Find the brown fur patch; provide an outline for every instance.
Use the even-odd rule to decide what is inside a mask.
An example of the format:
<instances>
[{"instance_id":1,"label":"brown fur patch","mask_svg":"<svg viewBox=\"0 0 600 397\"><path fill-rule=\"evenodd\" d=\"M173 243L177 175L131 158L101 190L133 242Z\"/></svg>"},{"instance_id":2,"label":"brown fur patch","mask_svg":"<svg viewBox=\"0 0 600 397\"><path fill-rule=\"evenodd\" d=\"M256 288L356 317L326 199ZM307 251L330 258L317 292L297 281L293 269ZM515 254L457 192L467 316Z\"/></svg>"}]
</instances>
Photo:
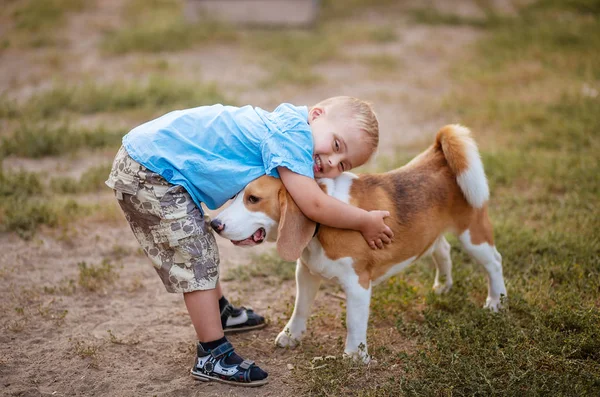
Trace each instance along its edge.
<instances>
[{"instance_id":1,"label":"brown fur patch","mask_svg":"<svg viewBox=\"0 0 600 397\"><path fill-rule=\"evenodd\" d=\"M474 245L478 245L483 243L487 243L490 245L494 245L493 234L493 229L490 220L489 220L487 204L486 204L480 209L475 209L474 212L471 223L469 226L471 241Z\"/></svg>"},{"instance_id":2,"label":"brown fur patch","mask_svg":"<svg viewBox=\"0 0 600 397\"><path fill-rule=\"evenodd\" d=\"M457 175L458 175L467 170L469 165L465 153L465 149L463 141L461 139L460 135L458 135L454 126L449 125L444 127L437 133L436 140L436 146L442 150L447 161L452 171Z\"/></svg>"},{"instance_id":3,"label":"brown fur patch","mask_svg":"<svg viewBox=\"0 0 600 397\"><path fill-rule=\"evenodd\" d=\"M255 180L248 185L247 186L244 192L244 204L249 211L262 212L268 215L272 219L279 221L280 217L280 213L279 192L283 186L280 179L268 176L264 176ZM258 203L251 203L249 199L250 195L259 199Z\"/></svg>"},{"instance_id":4,"label":"brown fur patch","mask_svg":"<svg viewBox=\"0 0 600 397\"><path fill-rule=\"evenodd\" d=\"M359 280L359 285L365 289L368 289L371 283L371 281L370 274L367 272L363 272L359 274L358 282Z\"/></svg>"}]
</instances>

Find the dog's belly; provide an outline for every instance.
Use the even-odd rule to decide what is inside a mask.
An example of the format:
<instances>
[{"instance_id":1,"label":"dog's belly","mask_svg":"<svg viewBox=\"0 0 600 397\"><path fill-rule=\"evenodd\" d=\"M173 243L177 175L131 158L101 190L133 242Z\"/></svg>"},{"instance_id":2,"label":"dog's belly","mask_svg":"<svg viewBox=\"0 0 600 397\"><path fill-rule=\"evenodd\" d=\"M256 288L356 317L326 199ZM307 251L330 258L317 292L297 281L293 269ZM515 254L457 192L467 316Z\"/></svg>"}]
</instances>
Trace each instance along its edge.
<instances>
[{"instance_id":1,"label":"dog's belly","mask_svg":"<svg viewBox=\"0 0 600 397\"><path fill-rule=\"evenodd\" d=\"M301 259L312 274L317 275L330 280L337 279L343 286L350 282L358 282L358 276L353 266L355 260L350 257L344 257L334 260L328 258L321 244L317 238L313 238L302 254ZM414 256L390 267L383 275L372 281L372 285L376 285L397 274L416 261L417 256Z\"/></svg>"}]
</instances>

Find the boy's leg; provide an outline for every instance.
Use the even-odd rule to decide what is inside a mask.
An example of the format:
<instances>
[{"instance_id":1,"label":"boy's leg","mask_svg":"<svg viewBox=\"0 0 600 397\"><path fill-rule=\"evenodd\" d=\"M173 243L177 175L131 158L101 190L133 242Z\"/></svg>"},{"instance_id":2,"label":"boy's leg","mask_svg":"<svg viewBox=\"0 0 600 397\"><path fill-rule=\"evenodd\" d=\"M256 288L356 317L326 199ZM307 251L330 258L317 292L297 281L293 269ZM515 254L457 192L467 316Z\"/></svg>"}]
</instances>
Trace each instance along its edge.
<instances>
[{"instance_id":1,"label":"boy's leg","mask_svg":"<svg viewBox=\"0 0 600 397\"><path fill-rule=\"evenodd\" d=\"M209 342L219 340L224 336L221 324L221 318L218 301L221 295L220 287L210 290L199 290L183 294L185 303L199 341L202 342Z\"/></svg>"},{"instance_id":2,"label":"boy's leg","mask_svg":"<svg viewBox=\"0 0 600 397\"><path fill-rule=\"evenodd\" d=\"M234 384L239 383L251 386L264 384L268 375L265 371L254 365L252 361L246 361L234 352L233 347L224 336L223 330L221 326L221 314L219 308L218 298L221 294L220 287L210 290L200 290L184 293L184 300L198 338L197 355L192 371L192 375L201 380L219 380Z\"/></svg>"},{"instance_id":3,"label":"boy's leg","mask_svg":"<svg viewBox=\"0 0 600 397\"><path fill-rule=\"evenodd\" d=\"M151 172L131 159L123 148L117 154L107 185L115 190L115 194L135 236L154 265L168 292L184 293L184 300L200 342L197 346L197 355L191 374L200 380L215 380L248 386L258 386L266 383L267 374L250 361L245 361L235 353L233 347L223 335L219 304L221 292L217 287L219 258L214 237L199 211L183 187L171 185L157 174Z\"/></svg>"}]
</instances>

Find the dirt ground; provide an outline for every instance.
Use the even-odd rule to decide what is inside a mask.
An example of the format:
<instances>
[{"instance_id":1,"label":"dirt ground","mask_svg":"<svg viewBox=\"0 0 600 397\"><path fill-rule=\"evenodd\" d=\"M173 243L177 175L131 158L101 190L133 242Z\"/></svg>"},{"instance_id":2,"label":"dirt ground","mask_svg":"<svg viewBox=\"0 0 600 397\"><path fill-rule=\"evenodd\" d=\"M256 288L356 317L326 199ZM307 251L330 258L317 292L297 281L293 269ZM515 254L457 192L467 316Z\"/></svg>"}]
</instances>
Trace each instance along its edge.
<instances>
[{"instance_id":1,"label":"dirt ground","mask_svg":"<svg viewBox=\"0 0 600 397\"><path fill-rule=\"evenodd\" d=\"M0 234L0 326L0 394L27 396L50 395L122 396L141 395L176 396L204 395L261 396L294 396L296 382L287 364L297 365L297 351L274 348L274 339L289 315L295 293L293 280L269 284L263 280L222 282L229 300L251 306L269 319L270 325L261 331L230 337L243 356L254 360L270 373L270 383L265 387L253 389L195 382L189 375L195 338L181 295L167 293L146 258L139 252L137 243L109 190L87 198L105 207L104 216L91 216L64 227L40 230L30 241L11 233ZM235 45L213 45L200 51L190 50L170 55L182 79L199 69L205 81L216 81L227 90L235 91L238 101L270 109L284 101L300 104L310 104L328 96L346 94L372 101L380 118L381 140L379 158L392 157L398 149L409 144L425 147L440 126L451 122L441 109L441 99L452 88L448 73L449 66L460 62L462 52L477 36L478 32L466 27L440 27L415 24L400 12L390 13L364 12L356 21L376 24L389 23L395 27L398 39L391 43L356 45L341 49L348 55L389 54L401 60L399 70L382 78L370 76L362 63L350 61L332 61L317 66L316 71L323 76L323 83L311 88L287 87L268 90L253 83L265 73L259 64L249 63L242 50ZM109 24L123 2L112 0L99 2L95 9L73 15L65 27L68 44L61 55L68 60L60 73L93 76L106 81L117 78L136 78L130 67L135 60L131 57L106 58L97 49L100 34L96 26ZM52 76L39 66L40 50L0 52L0 91L16 98L23 98L48 86ZM36 160L11 158L5 160L5 167L45 171L66 175L76 175L92 164L108 161L114 154L111 150L91 153L81 153L73 157ZM114 283L95 292L85 291L68 283L78 279L78 263L98 264L107 259L118 266L119 277ZM326 343L346 334L340 322L341 311L336 286L326 285L317 298L317 311L327 312L331 322L318 324L317 334ZM273 250L268 244L251 250L234 247L230 242L219 239L223 274L240 264L248 264L251 253ZM470 2L457 2L469 12Z\"/></svg>"}]
</instances>

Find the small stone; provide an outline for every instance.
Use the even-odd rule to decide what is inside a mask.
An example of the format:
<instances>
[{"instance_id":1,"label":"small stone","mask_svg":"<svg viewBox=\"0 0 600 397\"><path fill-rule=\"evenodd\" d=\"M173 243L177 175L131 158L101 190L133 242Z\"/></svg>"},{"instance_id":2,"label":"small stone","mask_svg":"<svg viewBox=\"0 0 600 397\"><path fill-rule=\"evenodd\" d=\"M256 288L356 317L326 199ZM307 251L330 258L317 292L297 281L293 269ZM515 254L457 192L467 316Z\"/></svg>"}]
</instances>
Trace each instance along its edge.
<instances>
[{"instance_id":1,"label":"small stone","mask_svg":"<svg viewBox=\"0 0 600 397\"><path fill-rule=\"evenodd\" d=\"M293 370L294 368L294 366L292 364L288 363L287 366L288 370Z\"/></svg>"}]
</instances>

